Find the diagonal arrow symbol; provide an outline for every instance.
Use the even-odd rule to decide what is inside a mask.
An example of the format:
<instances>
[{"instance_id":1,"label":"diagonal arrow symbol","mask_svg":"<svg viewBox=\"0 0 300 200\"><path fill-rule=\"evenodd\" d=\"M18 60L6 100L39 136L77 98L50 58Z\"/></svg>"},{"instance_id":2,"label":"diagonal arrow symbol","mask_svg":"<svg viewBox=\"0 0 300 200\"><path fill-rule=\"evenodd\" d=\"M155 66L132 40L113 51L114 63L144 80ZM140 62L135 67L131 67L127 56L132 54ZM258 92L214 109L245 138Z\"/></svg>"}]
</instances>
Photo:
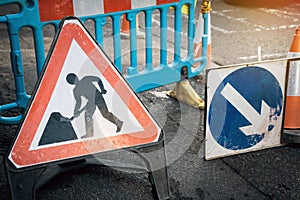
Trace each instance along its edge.
<instances>
[{"instance_id":1,"label":"diagonal arrow symbol","mask_svg":"<svg viewBox=\"0 0 300 200\"><path fill-rule=\"evenodd\" d=\"M268 131L269 122L269 118L271 113L271 109L262 99L261 111L259 114L248 101L229 83L227 83L221 92L222 95L251 123L251 125L238 128L247 136L255 134L262 134Z\"/></svg>"}]
</instances>

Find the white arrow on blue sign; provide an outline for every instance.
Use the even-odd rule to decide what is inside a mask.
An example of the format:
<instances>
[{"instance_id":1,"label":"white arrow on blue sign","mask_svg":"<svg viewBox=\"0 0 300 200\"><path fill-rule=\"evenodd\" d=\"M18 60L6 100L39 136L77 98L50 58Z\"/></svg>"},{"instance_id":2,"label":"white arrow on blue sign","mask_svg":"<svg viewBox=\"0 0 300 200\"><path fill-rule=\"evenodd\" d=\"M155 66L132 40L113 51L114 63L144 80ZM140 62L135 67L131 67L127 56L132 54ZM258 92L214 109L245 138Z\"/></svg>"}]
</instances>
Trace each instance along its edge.
<instances>
[{"instance_id":1,"label":"white arrow on blue sign","mask_svg":"<svg viewBox=\"0 0 300 200\"><path fill-rule=\"evenodd\" d=\"M231 103L238 111L242 115L252 124L248 126L239 127L240 130L247 136L257 134L262 134L268 131L270 131L270 127L273 125L268 123L270 122L269 118L271 115L271 108L263 99L261 102L261 110L259 114L252 105L229 83L227 83L221 92L221 93L229 103Z\"/></svg>"}]
</instances>

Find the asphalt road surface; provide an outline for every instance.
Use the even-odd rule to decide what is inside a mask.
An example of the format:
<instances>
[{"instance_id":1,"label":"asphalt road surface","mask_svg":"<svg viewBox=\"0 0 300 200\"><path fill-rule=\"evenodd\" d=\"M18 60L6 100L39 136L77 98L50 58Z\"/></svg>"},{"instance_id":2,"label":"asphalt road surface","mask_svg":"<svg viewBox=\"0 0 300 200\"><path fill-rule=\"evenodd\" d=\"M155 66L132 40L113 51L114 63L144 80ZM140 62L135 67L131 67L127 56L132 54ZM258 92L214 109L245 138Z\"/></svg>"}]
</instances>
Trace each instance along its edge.
<instances>
[{"instance_id":1,"label":"asphalt road surface","mask_svg":"<svg viewBox=\"0 0 300 200\"><path fill-rule=\"evenodd\" d=\"M300 199L300 146L296 144L285 144L279 147L208 161L204 160L204 129L205 111L196 109L174 100L166 96L166 91L172 89L174 85L169 85L138 94L141 100L146 106L163 129L166 139L166 150L171 199L231 199L280 199L293 200ZM253 7L226 4L221 0L213 0L211 16L212 40L212 59L216 66L252 62L258 60L258 49L261 49L261 59L266 60L286 57L295 29L300 25L300 4L295 2L291 4ZM153 199L150 184L146 173L135 173L131 171L108 168L97 165L92 165L65 172L55 177L36 191L36 199ZM5 26L0 23L0 100L1 104L12 101L14 97L14 86L10 69L9 52L9 45ZM33 50L33 44L26 29L21 37L22 48L27 59L24 64L28 83L27 88L32 91L36 80L34 67L31 66L34 61ZM2 160L16 134L17 126L0 125L0 156ZM2 161L0 167L0 199L9 199L9 188ZM204 74L189 81L200 97L204 98L205 83L206 79ZM128 159L134 157L131 152L123 151L114 155L117 160L124 162ZM51 28L45 32L47 45L51 43ZM107 32L105 36L109 37L111 33ZM198 1L197 10L200 3Z\"/></svg>"}]
</instances>

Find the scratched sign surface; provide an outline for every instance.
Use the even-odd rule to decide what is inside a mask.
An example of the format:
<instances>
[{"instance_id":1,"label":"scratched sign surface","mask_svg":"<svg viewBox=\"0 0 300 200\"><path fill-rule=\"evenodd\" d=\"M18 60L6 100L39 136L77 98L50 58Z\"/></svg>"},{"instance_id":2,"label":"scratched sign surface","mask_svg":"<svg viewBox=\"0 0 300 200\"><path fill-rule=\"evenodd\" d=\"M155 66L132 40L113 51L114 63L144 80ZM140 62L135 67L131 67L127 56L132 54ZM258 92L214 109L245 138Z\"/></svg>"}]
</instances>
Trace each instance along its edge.
<instances>
[{"instance_id":1,"label":"scratched sign surface","mask_svg":"<svg viewBox=\"0 0 300 200\"><path fill-rule=\"evenodd\" d=\"M286 65L286 60L279 60L275 61L258 63L248 66L236 66L213 69L208 72L207 97L206 140L206 159L210 159L262 149L280 145L280 137L284 104Z\"/></svg>"}]
</instances>

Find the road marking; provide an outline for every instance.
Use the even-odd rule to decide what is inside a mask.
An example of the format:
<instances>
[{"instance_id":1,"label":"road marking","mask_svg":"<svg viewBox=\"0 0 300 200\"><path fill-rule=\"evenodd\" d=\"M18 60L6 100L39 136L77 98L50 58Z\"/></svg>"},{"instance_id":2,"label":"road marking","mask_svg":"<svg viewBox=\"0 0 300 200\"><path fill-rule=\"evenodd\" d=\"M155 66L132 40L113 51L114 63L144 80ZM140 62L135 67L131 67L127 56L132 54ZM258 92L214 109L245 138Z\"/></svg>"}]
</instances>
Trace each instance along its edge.
<instances>
[{"instance_id":1,"label":"road marking","mask_svg":"<svg viewBox=\"0 0 300 200\"><path fill-rule=\"evenodd\" d=\"M271 59L278 58L282 58L287 56L286 54L280 53L275 53L271 54L266 54L262 55L262 60ZM256 55L252 55L250 56L246 56L238 57L239 60L247 60L258 59L258 56Z\"/></svg>"},{"instance_id":2,"label":"road marking","mask_svg":"<svg viewBox=\"0 0 300 200\"><path fill-rule=\"evenodd\" d=\"M272 9L261 8L258 10L260 10L266 13L275 15L275 16L287 19L293 19L297 21L299 21L299 19L294 17L296 16L300 16L300 14L295 12L290 12L282 10Z\"/></svg>"},{"instance_id":3,"label":"road marking","mask_svg":"<svg viewBox=\"0 0 300 200\"><path fill-rule=\"evenodd\" d=\"M218 31L225 34L246 33L262 31L273 31L289 29L294 29L299 27L299 23L298 25L299 20L297 17L293 17L292 15L297 16L300 14L285 11L281 11L272 9L259 9L262 11L266 13L272 14L280 18L288 19L292 19L295 23L296 24L286 25L274 26L268 27L257 24L253 24L252 22L247 21L247 19L238 17L230 16L227 14L225 14L229 11L225 10L227 12L219 11L212 11L213 16L219 16L223 18L225 18L231 21L234 21L239 22L248 26L251 26L255 28L248 30L227 30L217 26L211 25L212 30ZM287 15L289 16L284 16Z\"/></svg>"},{"instance_id":4,"label":"road marking","mask_svg":"<svg viewBox=\"0 0 300 200\"><path fill-rule=\"evenodd\" d=\"M154 95L159 98L168 98L167 94L166 96L166 91L150 91L148 92Z\"/></svg>"}]
</instances>

